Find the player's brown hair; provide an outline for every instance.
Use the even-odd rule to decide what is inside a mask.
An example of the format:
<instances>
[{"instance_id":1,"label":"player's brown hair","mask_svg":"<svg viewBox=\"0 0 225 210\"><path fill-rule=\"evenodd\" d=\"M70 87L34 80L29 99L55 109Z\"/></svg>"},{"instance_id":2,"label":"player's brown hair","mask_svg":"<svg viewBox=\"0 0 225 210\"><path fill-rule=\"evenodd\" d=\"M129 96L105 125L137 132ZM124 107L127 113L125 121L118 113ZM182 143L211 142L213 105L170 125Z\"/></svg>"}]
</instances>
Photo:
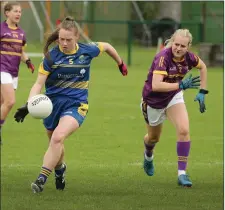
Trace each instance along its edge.
<instances>
[{"instance_id":1,"label":"player's brown hair","mask_svg":"<svg viewBox=\"0 0 225 210\"><path fill-rule=\"evenodd\" d=\"M189 41L188 46L190 47L192 43L192 35L188 29L179 29L177 30L176 30L172 36L171 37L171 38L166 40L165 43L166 48L167 48L171 47L176 35L180 35L186 37L190 38L189 39Z\"/></svg>"},{"instance_id":2,"label":"player's brown hair","mask_svg":"<svg viewBox=\"0 0 225 210\"><path fill-rule=\"evenodd\" d=\"M77 28L76 23L73 17L69 16L67 16L58 26L56 30L51 33L48 37L46 41L46 43L43 49L44 55L47 57L49 57L49 53L48 49L50 45L54 42L58 40L59 36L59 30L62 29L68 30L75 29L75 33L77 34L78 33L78 29Z\"/></svg>"},{"instance_id":3,"label":"player's brown hair","mask_svg":"<svg viewBox=\"0 0 225 210\"><path fill-rule=\"evenodd\" d=\"M21 7L20 3L16 2L6 2L3 7L4 14L6 15L6 12L11 11L13 8L13 6L20 6Z\"/></svg>"}]
</instances>

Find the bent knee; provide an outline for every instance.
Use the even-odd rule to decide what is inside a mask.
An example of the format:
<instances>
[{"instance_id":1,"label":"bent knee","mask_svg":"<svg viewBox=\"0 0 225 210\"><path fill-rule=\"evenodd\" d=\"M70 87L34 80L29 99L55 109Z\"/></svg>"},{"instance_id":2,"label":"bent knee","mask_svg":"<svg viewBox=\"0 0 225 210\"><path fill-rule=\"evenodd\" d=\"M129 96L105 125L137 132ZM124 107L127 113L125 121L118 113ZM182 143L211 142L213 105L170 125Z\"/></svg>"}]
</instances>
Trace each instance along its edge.
<instances>
[{"instance_id":1,"label":"bent knee","mask_svg":"<svg viewBox=\"0 0 225 210\"><path fill-rule=\"evenodd\" d=\"M62 133L53 133L52 138L51 136L50 144L62 144L65 138L65 135Z\"/></svg>"},{"instance_id":2,"label":"bent knee","mask_svg":"<svg viewBox=\"0 0 225 210\"><path fill-rule=\"evenodd\" d=\"M160 135L148 135L147 133L144 137L145 142L148 143L146 142L151 143L157 143L159 141Z\"/></svg>"},{"instance_id":3,"label":"bent knee","mask_svg":"<svg viewBox=\"0 0 225 210\"><path fill-rule=\"evenodd\" d=\"M180 136L184 137L189 135L189 129L186 127L182 127L180 128L179 128L177 132L179 136Z\"/></svg>"},{"instance_id":4,"label":"bent knee","mask_svg":"<svg viewBox=\"0 0 225 210\"><path fill-rule=\"evenodd\" d=\"M16 103L15 99L10 99L6 100L3 100L3 105L9 108L12 108L15 104Z\"/></svg>"}]
</instances>

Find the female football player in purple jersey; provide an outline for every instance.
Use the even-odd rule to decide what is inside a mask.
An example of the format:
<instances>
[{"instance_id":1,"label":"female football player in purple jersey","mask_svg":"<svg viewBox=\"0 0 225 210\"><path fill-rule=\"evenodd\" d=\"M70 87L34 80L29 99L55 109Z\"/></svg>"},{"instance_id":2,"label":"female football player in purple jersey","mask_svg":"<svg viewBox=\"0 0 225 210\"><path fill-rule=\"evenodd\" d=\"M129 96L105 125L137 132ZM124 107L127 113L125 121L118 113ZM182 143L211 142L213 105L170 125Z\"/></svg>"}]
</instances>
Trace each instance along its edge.
<instances>
[{"instance_id":1,"label":"female football player in purple jersey","mask_svg":"<svg viewBox=\"0 0 225 210\"><path fill-rule=\"evenodd\" d=\"M156 55L153 61L143 88L142 97L143 97L141 105L147 129L147 133L144 137L145 152L144 153L144 170L148 176L153 176L154 172L153 157L153 151L156 144L159 141L162 130L162 124L166 117L167 117L174 126L176 130L177 140L178 172L178 184L182 186L191 187L192 183L186 172L187 163L191 144L189 129L189 119L183 97L183 90L195 88L200 88L199 92L194 100L199 102L200 110L201 113L205 112L205 96L208 92L207 87L207 68L203 61L197 56L190 52L189 49L192 43L192 36L188 29L178 29L171 37L170 39L166 41L166 48ZM184 80L185 75L194 67L198 68L200 72L200 76L194 77L190 76Z\"/></svg>"},{"instance_id":2,"label":"female football player in purple jersey","mask_svg":"<svg viewBox=\"0 0 225 210\"><path fill-rule=\"evenodd\" d=\"M0 142L1 140L1 128L5 121L8 114L12 108L15 103L15 89L17 89L18 83L18 75L20 62L21 60L27 64L27 67L31 70L32 74L34 70L34 65L32 64L30 59L28 58L23 49L26 43L26 39L24 31L20 28L18 26L21 16L21 5L17 2L9 2L4 5L4 13L7 19L1 23L1 28L0 32L1 36L1 55L0 60L1 64L0 68L1 76L1 108L0 131Z\"/></svg>"},{"instance_id":3,"label":"female football player in purple jersey","mask_svg":"<svg viewBox=\"0 0 225 210\"><path fill-rule=\"evenodd\" d=\"M43 164L40 172L36 180L31 186L33 191L36 193L43 191L43 187L52 171L55 170L55 181L56 189L63 190L65 186L65 181L64 177L66 169L66 165L64 162L64 141L73 133L77 131L85 119L88 109L88 86L89 82L91 61L103 52L105 52L116 62L121 73L125 77L128 73L127 68L119 55L112 45L103 42L83 44L78 42L79 38L79 32L76 23L72 17L66 17L59 26L48 38L44 50L45 57L40 65L38 77L30 92L29 98L40 93L43 86L45 85L46 89L46 94L51 100L53 104L53 110L50 116L44 119L44 125L46 129L50 143L43 159ZM17 122L22 122L28 113L27 105L18 109L14 117ZM58 41L58 44L49 51L48 48L54 41Z\"/></svg>"}]
</instances>

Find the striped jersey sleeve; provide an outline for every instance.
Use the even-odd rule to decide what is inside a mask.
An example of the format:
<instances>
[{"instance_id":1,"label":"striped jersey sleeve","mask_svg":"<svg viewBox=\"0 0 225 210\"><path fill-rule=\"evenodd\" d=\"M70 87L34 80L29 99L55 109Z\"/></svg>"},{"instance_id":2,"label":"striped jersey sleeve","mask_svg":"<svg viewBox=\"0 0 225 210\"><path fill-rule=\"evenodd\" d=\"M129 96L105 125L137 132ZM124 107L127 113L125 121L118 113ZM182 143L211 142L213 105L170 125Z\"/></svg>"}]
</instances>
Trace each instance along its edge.
<instances>
[{"instance_id":1,"label":"striped jersey sleeve","mask_svg":"<svg viewBox=\"0 0 225 210\"><path fill-rule=\"evenodd\" d=\"M153 64L154 62L154 66L153 73L155 74L168 75L167 70L166 72L167 66L167 57L166 57L163 55L155 57L154 61Z\"/></svg>"}]
</instances>

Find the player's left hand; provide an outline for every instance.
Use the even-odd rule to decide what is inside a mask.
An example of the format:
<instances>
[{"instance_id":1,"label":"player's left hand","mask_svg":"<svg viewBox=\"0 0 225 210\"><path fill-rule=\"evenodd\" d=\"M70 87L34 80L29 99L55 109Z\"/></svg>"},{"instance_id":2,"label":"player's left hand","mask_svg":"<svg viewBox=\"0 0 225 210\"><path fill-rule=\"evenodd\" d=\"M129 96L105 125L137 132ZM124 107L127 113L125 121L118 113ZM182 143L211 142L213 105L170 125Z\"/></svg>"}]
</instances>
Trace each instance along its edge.
<instances>
[{"instance_id":1,"label":"player's left hand","mask_svg":"<svg viewBox=\"0 0 225 210\"><path fill-rule=\"evenodd\" d=\"M27 59L25 63L26 63L27 67L29 68L32 73L34 73L35 67L31 62L30 58L28 59Z\"/></svg>"},{"instance_id":2,"label":"player's left hand","mask_svg":"<svg viewBox=\"0 0 225 210\"><path fill-rule=\"evenodd\" d=\"M118 66L120 71L123 76L126 76L128 73L127 67L125 63L122 61L123 62L119 65Z\"/></svg>"},{"instance_id":3,"label":"player's left hand","mask_svg":"<svg viewBox=\"0 0 225 210\"><path fill-rule=\"evenodd\" d=\"M208 94L208 90L200 89L200 90L196 97L194 101L198 101L199 103L199 108L201 113L204 113L206 109L205 102L205 94Z\"/></svg>"},{"instance_id":4,"label":"player's left hand","mask_svg":"<svg viewBox=\"0 0 225 210\"><path fill-rule=\"evenodd\" d=\"M21 122L22 123L29 112L28 109L27 105L28 107L28 103L25 104L25 105L17 109L17 110L14 116L15 121L19 122L17 123Z\"/></svg>"}]
</instances>

